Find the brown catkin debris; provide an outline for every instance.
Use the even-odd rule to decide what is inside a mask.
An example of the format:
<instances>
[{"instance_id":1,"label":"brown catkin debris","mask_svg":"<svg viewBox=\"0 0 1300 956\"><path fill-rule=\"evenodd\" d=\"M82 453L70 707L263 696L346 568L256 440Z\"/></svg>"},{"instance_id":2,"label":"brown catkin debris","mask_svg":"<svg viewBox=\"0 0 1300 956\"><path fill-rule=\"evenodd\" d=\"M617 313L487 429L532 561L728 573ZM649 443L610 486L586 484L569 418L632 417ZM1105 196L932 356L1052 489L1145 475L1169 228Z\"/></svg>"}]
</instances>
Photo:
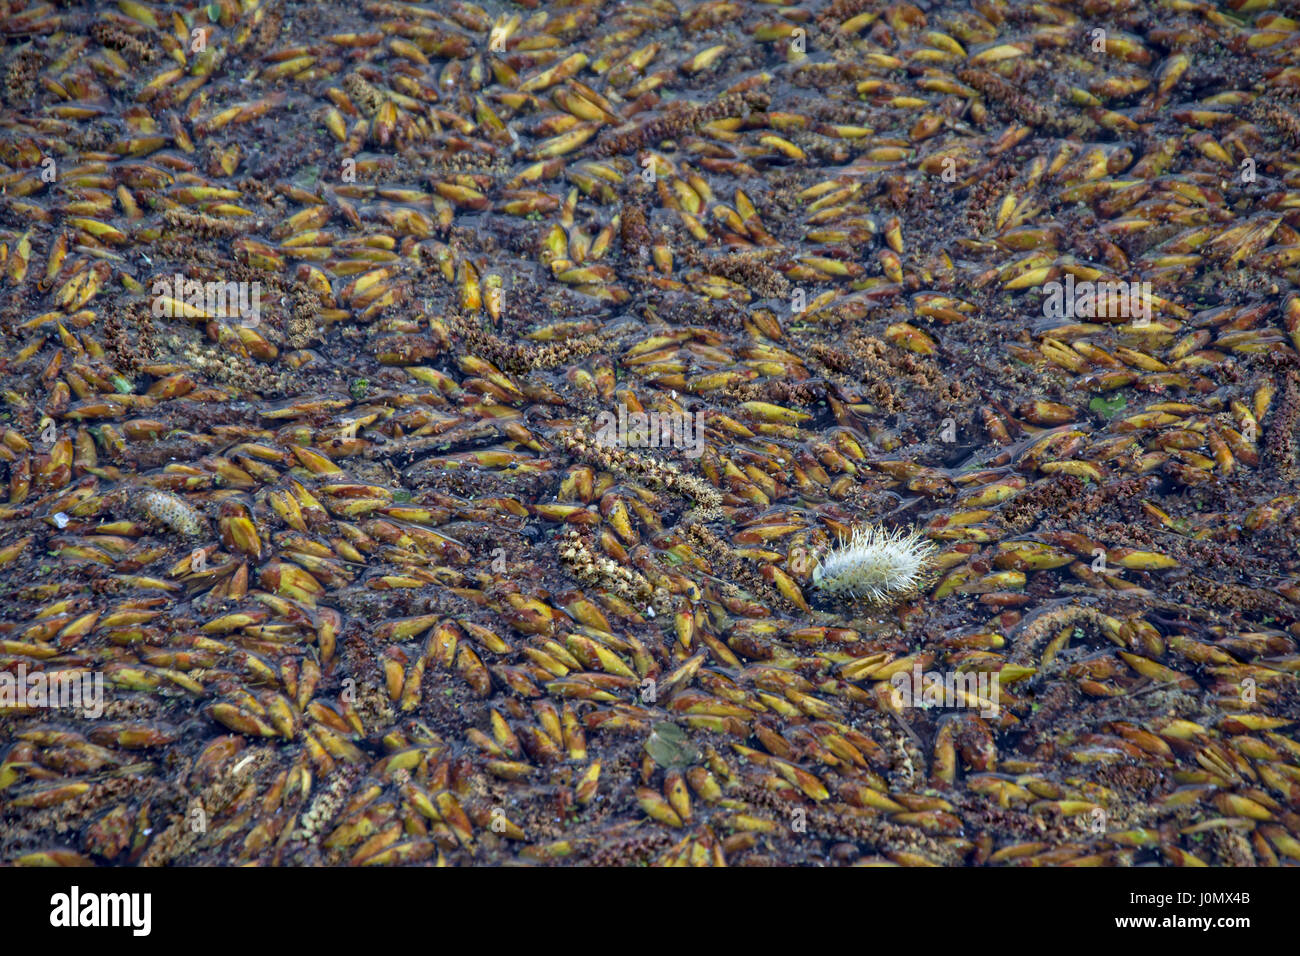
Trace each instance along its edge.
<instances>
[{"instance_id":1,"label":"brown catkin debris","mask_svg":"<svg viewBox=\"0 0 1300 956\"><path fill-rule=\"evenodd\" d=\"M156 331L148 302L128 304L117 313L111 313L105 318L103 327L106 351L112 357L114 366L128 373L136 373L142 366L157 358Z\"/></svg>"},{"instance_id":2,"label":"brown catkin debris","mask_svg":"<svg viewBox=\"0 0 1300 956\"><path fill-rule=\"evenodd\" d=\"M1017 88L997 75L986 70L975 68L965 68L957 71L958 79L980 92L990 101L1003 107L1006 112L1030 126L1045 126L1049 119L1049 114L1046 108L1037 103L1034 99L1019 92Z\"/></svg>"},{"instance_id":3,"label":"brown catkin debris","mask_svg":"<svg viewBox=\"0 0 1300 956\"><path fill-rule=\"evenodd\" d=\"M1286 480L1295 482L1297 474L1296 470L1297 456L1296 429L1300 418L1300 373L1288 369L1283 390L1275 411L1266 427L1266 444L1267 456Z\"/></svg>"},{"instance_id":4,"label":"brown catkin debris","mask_svg":"<svg viewBox=\"0 0 1300 956\"><path fill-rule=\"evenodd\" d=\"M256 777L258 770L274 761L271 750L259 749L250 753L242 751L231 758L240 769L238 773L221 773L198 793L191 796L183 811L172 822L151 844L141 860L140 866L162 866L192 851L202 841L208 827L214 826L214 819L221 815ZM204 819L207 825L201 830L193 825L196 819Z\"/></svg>"},{"instance_id":5,"label":"brown catkin debris","mask_svg":"<svg viewBox=\"0 0 1300 956\"><path fill-rule=\"evenodd\" d=\"M1131 499L1138 496L1152 493L1160 485L1160 477L1148 474L1109 481L1099 489L1077 499L1079 512L1085 514L1101 509L1107 504Z\"/></svg>"},{"instance_id":6,"label":"brown catkin debris","mask_svg":"<svg viewBox=\"0 0 1300 956\"><path fill-rule=\"evenodd\" d=\"M808 88L824 88L830 85L853 83L871 76L871 70L860 62L855 62L850 58L846 62L828 63L821 63L798 67L790 75L790 82L796 86ZM852 52L856 55L856 51L835 50L836 54Z\"/></svg>"},{"instance_id":7,"label":"brown catkin debris","mask_svg":"<svg viewBox=\"0 0 1300 956\"><path fill-rule=\"evenodd\" d=\"M1295 606L1281 597L1266 591L1220 581L1212 578L1195 575L1189 575L1179 581L1173 582L1170 586L1174 593L1200 599L1214 606L1254 613L1266 613L1290 619L1295 616Z\"/></svg>"},{"instance_id":8,"label":"brown catkin debris","mask_svg":"<svg viewBox=\"0 0 1300 956\"><path fill-rule=\"evenodd\" d=\"M1067 115L1051 107L1042 105L1040 96L1022 92L1020 88L989 70L968 67L957 71L958 79L980 92L992 104L1008 117L1016 119L1032 127L1041 127L1055 133L1091 136L1099 130L1097 123L1081 112L1071 112Z\"/></svg>"},{"instance_id":9,"label":"brown catkin debris","mask_svg":"<svg viewBox=\"0 0 1300 956\"><path fill-rule=\"evenodd\" d=\"M561 561L579 581L586 585L611 591L627 601L641 605L657 597L656 588L639 572L594 551L577 531L570 530L557 537L558 554Z\"/></svg>"},{"instance_id":10,"label":"brown catkin debris","mask_svg":"<svg viewBox=\"0 0 1300 956\"><path fill-rule=\"evenodd\" d=\"M238 188L241 194L248 199L255 199L274 209L283 209L286 204L284 196L274 183L262 178L250 178L241 179L238 184Z\"/></svg>"},{"instance_id":11,"label":"brown catkin debris","mask_svg":"<svg viewBox=\"0 0 1300 956\"><path fill-rule=\"evenodd\" d=\"M901 851L920 855L938 865L955 865L961 859L952 849L912 827L898 825L853 807L845 807L837 813L834 807L813 807L808 814L809 827L821 832L844 835L865 844L869 848L887 852Z\"/></svg>"},{"instance_id":12,"label":"brown catkin debris","mask_svg":"<svg viewBox=\"0 0 1300 956\"><path fill-rule=\"evenodd\" d=\"M377 88L358 73L354 71L346 75L343 79L342 84L345 90L358 107L368 114L374 114L387 97L385 93Z\"/></svg>"},{"instance_id":13,"label":"brown catkin debris","mask_svg":"<svg viewBox=\"0 0 1300 956\"><path fill-rule=\"evenodd\" d=\"M1018 663L1030 663L1038 658L1041 644L1064 628L1084 621L1101 628L1101 614L1093 607L1072 604L1048 610L1023 623L1009 636L1015 647L1010 659Z\"/></svg>"},{"instance_id":14,"label":"brown catkin debris","mask_svg":"<svg viewBox=\"0 0 1300 956\"><path fill-rule=\"evenodd\" d=\"M295 283L292 289L292 312L287 322L285 342L293 348L304 348L311 342L323 338L323 331L320 326L319 317L321 306L318 296L306 286L300 283Z\"/></svg>"},{"instance_id":15,"label":"brown catkin debris","mask_svg":"<svg viewBox=\"0 0 1300 956\"><path fill-rule=\"evenodd\" d=\"M159 52L151 45L141 40L115 24L100 21L92 25L89 32L95 41L108 48L126 54L135 60L148 63L157 58Z\"/></svg>"},{"instance_id":16,"label":"brown catkin debris","mask_svg":"<svg viewBox=\"0 0 1300 956\"><path fill-rule=\"evenodd\" d=\"M55 833L66 839L107 803L127 797L135 792L156 787L156 783L135 778L110 778L97 783L84 793L43 809L36 810L11 827L10 821L6 821L6 838L16 841L26 841L31 848L49 842L49 833Z\"/></svg>"},{"instance_id":17,"label":"brown catkin debris","mask_svg":"<svg viewBox=\"0 0 1300 956\"><path fill-rule=\"evenodd\" d=\"M341 806L358 775L357 771L352 766L345 766L342 771L321 790L317 792L309 806L300 817L298 827L292 832L292 839L299 841L314 841L324 834L325 830Z\"/></svg>"},{"instance_id":18,"label":"brown catkin debris","mask_svg":"<svg viewBox=\"0 0 1300 956\"><path fill-rule=\"evenodd\" d=\"M555 436L558 444L577 459L611 471L647 481L653 489L671 491L695 500L708 514L722 505L722 496L713 486L696 476L683 473L673 464L619 448L600 445L581 429L560 432Z\"/></svg>"},{"instance_id":19,"label":"brown catkin debris","mask_svg":"<svg viewBox=\"0 0 1300 956\"><path fill-rule=\"evenodd\" d=\"M727 397L741 402L758 400L781 405L791 405L804 409L811 408L824 399L827 389L824 383L813 381L794 384L778 380L771 380L763 382L744 384L723 389Z\"/></svg>"},{"instance_id":20,"label":"brown catkin debris","mask_svg":"<svg viewBox=\"0 0 1300 956\"><path fill-rule=\"evenodd\" d=\"M823 99L807 98L800 98L796 109L802 114L808 115L822 121L823 125L839 124L871 127L872 111L860 104L836 102L829 102Z\"/></svg>"},{"instance_id":21,"label":"brown catkin debris","mask_svg":"<svg viewBox=\"0 0 1300 956\"><path fill-rule=\"evenodd\" d=\"M941 412L969 406L978 399L978 390L967 383L957 379L952 379L939 385L935 391L935 401Z\"/></svg>"},{"instance_id":22,"label":"brown catkin debris","mask_svg":"<svg viewBox=\"0 0 1300 956\"><path fill-rule=\"evenodd\" d=\"M613 332L600 332L579 336L569 340L541 345L524 345L508 342L497 335L479 328L459 314L452 314L443 321L447 329L460 339L467 353L486 359L503 371L520 374L537 369L551 368L606 348L615 337Z\"/></svg>"},{"instance_id":23,"label":"brown catkin debris","mask_svg":"<svg viewBox=\"0 0 1300 956\"><path fill-rule=\"evenodd\" d=\"M741 582L752 594L770 594L780 597L779 593L755 571L752 563L738 557L735 553L735 546L724 540L699 521L686 525L685 533L691 543L701 551L716 576Z\"/></svg>"},{"instance_id":24,"label":"brown catkin debris","mask_svg":"<svg viewBox=\"0 0 1300 956\"><path fill-rule=\"evenodd\" d=\"M259 55L269 49L280 34L284 19L282 9L273 6L266 8L266 14L258 26L245 51L247 56Z\"/></svg>"},{"instance_id":25,"label":"brown catkin debris","mask_svg":"<svg viewBox=\"0 0 1300 956\"><path fill-rule=\"evenodd\" d=\"M668 834L661 830L654 830L611 841L604 841L592 854L589 861L592 866L603 867L624 867L644 862L658 851L671 844L672 840Z\"/></svg>"},{"instance_id":26,"label":"brown catkin debris","mask_svg":"<svg viewBox=\"0 0 1300 956\"><path fill-rule=\"evenodd\" d=\"M870 372L885 379L901 376L908 383L927 389L933 389L945 382L946 377L935 362L891 347L878 338L855 333L846 338L844 345L848 352Z\"/></svg>"},{"instance_id":27,"label":"brown catkin debris","mask_svg":"<svg viewBox=\"0 0 1300 956\"><path fill-rule=\"evenodd\" d=\"M10 59L6 67L4 77L4 91L6 101L14 105L31 98L35 92L37 74L45 62L45 57L38 51L30 46L25 46L17 51Z\"/></svg>"},{"instance_id":28,"label":"brown catkin debris","mask_svg":"<svg viewBox=\"0 0 1300 956\"><path fill-rule=\"evenodd\" d=\"M1058 473L1047 480L1041 481L1014 498L1001 510L1000 517L1011 530L1019 532L1026 530L1042 518L1042 526L1047 527L1057 524L1060 519L1067 521L1071 530L1086 533L1077 524L1078 516L1094 513L1113 503L1152 493L1162 480L1156 475L1144 475L1113 480L1090 493L1084 493L1089 486L1077 477Z\"/></svg>"},{"instance_id":29,"label":"brown catkin debris","mask_svg":"<svg viewBox=\"0 0 1300 956\"><path fill-rule=\"evenodd\" d=\"M838 29L840 24L849 19L872 8L877 0L834 0L818 17L818 23L827 28Z\"/></svg>"},{"instance_id":30,"label":"brown catkin debris","mask_svg":"<svg viewBox=\"0 0 1300 956\"><path fill-rule=\"evenodd\" d=\"M987 168L988 164L977 173L972 175L975 180L969 187L969 197L966 207L966 220L972 232L979 234L989 234L995 232L995 219L997 207L1007 192L1010 182L1016 177L1018 172L1010 163L999 162L991 170Z\"/></svg>"},{"instance_id":31,"label":"brown catkin debris","mask_svg":"<svg viewBox=\"0 0 1300 956\"><path fill-rule=\"evenodd\" d=\"M729 94L705 106L693 106L678 102L670 103L664 115L628 131L612 133L601 141L594 151L594 155L601 157L634 152L695 129L702 125L724 117L737 116L742 117L751 111L766 109L771 98L762 92L747 92Z\"/></svg>"},{"instance_id":32,"label":"brown catkin debris","mask_svg":"<svg viewBox=\"0 0 1300 956\"><path fill-rule=\"evenodd\" d=\"M1294 102L1288 108L1263 99L1252 104L1249 112L1252 117L1275 130L1279 137L1293 148L1300 147L1300 119L1296 115Z\"/></svg>"},{"instance_id":33,"label":"brown catkin debris","mask_svg":"<svg viewBox=\"0 0 1300 956\"><path fill-rule=\"evenodd\" d=\"M464 172L477 172L495 176L507 175L511 168L509 157L504 154L499 154L489 146L482 152L469 153L440 150L422 150L417 147L413 149L423 157L426 172L432 174L452 174Z\"/></svg>"},{"instance_id":34,"label":"brown catkin debris","mask_svg":"<svg viewBox=\"0 0 1300 956\"><path fill-rule=\"evenodd\" d=\"M845 373L851 371L854 367L854 362L851 356L839 349L824 343L814 343L809 347L810 354L828 368L837 373Z\"/></svg>"},{"instance_id":35,"label":"brown catkin debris","mask_svg":"<svg viewBox=\"0 0 1300 956\"><path fill-rule=\"evenodd\" d=\"M1057 515L1078 507L1078 498L1084 487L1082 480L1070 475L1057 475L1051 480L1038 484L1013 498L999 513L998 518L1013 532L1022 532L1034 526L1045 510Z\"/></svg>"},{"instance_id":36,"label":"brown catkin debris","mask_svg":"<svg viewBox=\"0 0 1300 956\"><path fill-rule=\"evenodd\" d=\"M201 213L195 213L176 208L165 210L163 218L169 226L206 238L229 238L243 234L251 229L251 224L233 220L220 219Z\"/></svg>"},{"instance_id":37,"label":"brown catkin debris","mask_svg":"<svg viewBox=\"0 0 1300 956\"><path fill-rule=\"evenodd\" d=\"M743 252L718 257L700 262L701 267L710 273L743 285L757 298L787 297L790 291L790 283L785 277L763 261L764 252Z\"/></svg>"},{"instance_id":38,"label":"brown catkin debris","mask_svg":"<svg viewBox=\"0 0 1300 956\"><path fill-rule=\"evenodd\" d=\"M1216 850L1216 856L1223 866L1234 867L1253 866L1257 864L1249 840L1242 833L1224 830L1210 831L1208 843Z\"/></svg>"},{"instance_id":39,"label":"brown catkin debris","mask_svg":"<svg viewBox=\"0 0 1300 956\"><path fill-rule=\"evenodd\" d=\"M840 347L815 342L809 346L809 355L840 376L849 376L836 379L845 387L861 390L871 403L888 414L904 407L904 394L889 383L900 378L900 372L909 384L930 390L947 383L934 364L911 354L892 349L880 339L853 332L843 340Z\"/></svg>"},{"instance_id":40,"label":"brown catkin debris","mask_svg":"<svg viewBox=\"0 0 1300 956\"><path fill-rule=\"evenodd\" d=\"M278 371L264 364L202 344L183 343L175 336L169 336L166 343L173 349L179 351L186 363L216 381L223 382L236 389L254 396L284 395L293 390L293 378L288 371Z\"/></svg>"},{"instance_id":41,"label":"brown catkin debris","mask_svg":"<svg viewBox=\"0 0 1300 956\"><path fill-rule=\"evenodd\" d=\"M620 235L625 253L634 260L641 258L648 254L653 238L649 230L645 213L639 206L624 204L620 216Z\"/></svg>"}]
</instances>

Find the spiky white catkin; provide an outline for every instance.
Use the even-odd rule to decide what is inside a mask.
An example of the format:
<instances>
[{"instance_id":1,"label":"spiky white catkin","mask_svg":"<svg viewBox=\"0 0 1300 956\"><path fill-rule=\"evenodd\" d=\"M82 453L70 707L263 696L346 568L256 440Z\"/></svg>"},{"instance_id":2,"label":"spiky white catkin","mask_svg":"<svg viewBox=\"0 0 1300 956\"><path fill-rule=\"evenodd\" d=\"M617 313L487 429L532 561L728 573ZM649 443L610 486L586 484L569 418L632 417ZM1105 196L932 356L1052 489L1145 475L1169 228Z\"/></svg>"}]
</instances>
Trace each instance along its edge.
<instances>
[{"instance_id":1,"label":"spiky white catkin","mask_svg":"<svg viewBox=\"0 0 1300 956\"><path fill-rule=\"evenodd\" d=\"M892 604L915 593L932 579L932 559L938 550L918 532L899 529L891 531L875 526L854 528L850 538L823 555L813 573L813 585L830 595L844 596L878 605Z\"/></svg>"}]
</instances>

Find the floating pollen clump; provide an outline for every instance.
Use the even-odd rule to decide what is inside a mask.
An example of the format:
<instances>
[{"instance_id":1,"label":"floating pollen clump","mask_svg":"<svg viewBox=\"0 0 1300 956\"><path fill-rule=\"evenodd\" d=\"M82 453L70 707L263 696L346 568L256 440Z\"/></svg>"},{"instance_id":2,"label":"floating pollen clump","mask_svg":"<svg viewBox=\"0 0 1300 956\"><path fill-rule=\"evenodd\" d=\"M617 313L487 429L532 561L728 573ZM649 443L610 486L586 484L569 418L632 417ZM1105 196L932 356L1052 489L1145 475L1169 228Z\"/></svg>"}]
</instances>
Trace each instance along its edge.
<instances>
[{"instance_id":1,"label":"floating pollen clump","mask_svg":"<svg viewBox=\"0 0 1300 956\"><path fill-rule=\"evenodd\" d=\"M812 575L814 585L825 593L878 605L892 605L915 594L931 581L933 576L932 561L937 549L918 532L890 531L873 526L855 528L851 537L822 556Z\"/></svg>"}]
</instances>

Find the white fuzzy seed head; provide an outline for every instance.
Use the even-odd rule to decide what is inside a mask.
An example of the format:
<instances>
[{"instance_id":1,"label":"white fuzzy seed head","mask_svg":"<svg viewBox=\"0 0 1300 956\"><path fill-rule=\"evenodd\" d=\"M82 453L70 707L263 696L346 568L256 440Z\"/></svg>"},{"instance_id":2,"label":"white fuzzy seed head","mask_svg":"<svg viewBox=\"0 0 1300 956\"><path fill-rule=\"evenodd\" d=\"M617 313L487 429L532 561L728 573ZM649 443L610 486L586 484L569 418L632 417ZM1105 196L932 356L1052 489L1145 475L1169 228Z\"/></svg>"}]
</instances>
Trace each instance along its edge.
<instances>
[{"instance_id":1,"label":"white fuzzy seed head","mask_svg":"<svg viewBox=\"0 0 1300 956\"><path fill-rule=\"evenodd\" d=\"M854 528L851 538L823 555L813 573L813 584L825 593L880 605L893 604L915 593L931 580L932 561L937 549L918 532L898 530L890 531L874 526Z\"/></svg>"}]
</instances>

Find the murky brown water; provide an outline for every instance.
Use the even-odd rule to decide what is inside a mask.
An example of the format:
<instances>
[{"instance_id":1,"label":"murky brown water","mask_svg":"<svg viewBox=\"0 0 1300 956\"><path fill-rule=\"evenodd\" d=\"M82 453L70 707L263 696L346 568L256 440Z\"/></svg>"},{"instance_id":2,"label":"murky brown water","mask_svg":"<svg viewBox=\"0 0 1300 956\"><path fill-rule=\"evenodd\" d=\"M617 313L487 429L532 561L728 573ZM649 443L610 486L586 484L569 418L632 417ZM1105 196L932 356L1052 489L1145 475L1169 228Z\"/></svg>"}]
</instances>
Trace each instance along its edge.
<instances>
[{"instance_id":1,"label":"murky brown water","mask_svg":"<svg viewBox=\"0 0 1300 956\"><path fill-rule=\"evenodd\" d=\"M3 334L0 541L0 859L28 864L455 864L1274 864L1300 858L1296 534L1300 208L1298 10L1134 4L688 4L124 3L5 5L0 154L0 330ZM813 586L819 559L854 527L920 531L933 547L926 569L868 606ZM90 714L36 696L58 675L88 679ZM879 581L880 548L840 572Z\"/></svg>"}]
</instances>

